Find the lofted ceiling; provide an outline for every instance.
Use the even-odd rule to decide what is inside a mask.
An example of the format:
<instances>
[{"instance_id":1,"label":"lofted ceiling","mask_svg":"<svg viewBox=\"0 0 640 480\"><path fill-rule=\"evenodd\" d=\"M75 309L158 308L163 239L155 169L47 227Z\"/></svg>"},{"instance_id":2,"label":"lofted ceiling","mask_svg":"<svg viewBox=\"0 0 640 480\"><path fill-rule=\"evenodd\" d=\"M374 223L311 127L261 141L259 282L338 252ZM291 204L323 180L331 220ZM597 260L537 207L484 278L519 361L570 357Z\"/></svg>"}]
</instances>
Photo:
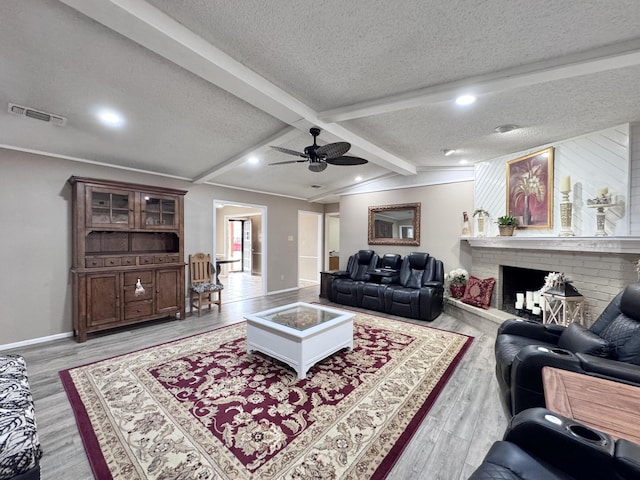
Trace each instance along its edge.
<instances>
[{"instance_id":1,"label":"lofted ceiling","mask_svg":"<svg viewBox=\"0 0 640 480\"><path fill-rule=\"evenodd\" d=\"M36 152L213 184L322 202L335 201L340 194L356 190L360 183L397 185L425 172L465 172L474 163L640 119L640 3L636 0L487 0L482 2L409 0L398 2L375 0L241 0L4 0L0 1L0 147ZM268 166L272 163L297 159L269 148L270 144L298 151L313 142L308 128L320 126L319 144L344 141L352 144L349 154L370 160L362 166L332 166L313 174L304 163ZM66 117L66 124L61 126L7 113L9 102ZM125 123L117 129L103 126L95 116L100 107L121 112ZM461 94L475 94L476 103L462 108L453 101ZM522 128L506 134L495 133L496 126L514 123ZM444 149L457 150L445 157Z\"/></svg>"}]
</instances>

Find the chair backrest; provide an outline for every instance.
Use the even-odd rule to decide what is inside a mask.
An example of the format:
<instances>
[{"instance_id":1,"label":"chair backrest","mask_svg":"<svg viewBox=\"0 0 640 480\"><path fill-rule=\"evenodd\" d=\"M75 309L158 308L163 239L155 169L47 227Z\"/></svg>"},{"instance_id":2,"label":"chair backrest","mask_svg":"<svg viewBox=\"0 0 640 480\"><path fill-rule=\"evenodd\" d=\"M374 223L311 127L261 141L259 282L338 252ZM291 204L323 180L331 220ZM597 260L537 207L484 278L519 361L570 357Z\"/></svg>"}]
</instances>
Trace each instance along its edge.
<instances>
[{"instance_id":1,"label":"chair backrest","mask_svg":"<svg viewBox=\"0 0 640 480\"><path fill-rule=\"evenodd\" d=\"M607 341L610 347L610 357L619 361L640 365L640 282L629 285L615 297L589 329L593 333Z\"/></svg>"},{"instance_id":2,"label":"chair backrest","mask_svg":"<svg viewBox=\"0 0 640 480\"><path fill-rule=\"evenodd\" d=\"M213 266L211 262L211 255L200 252L189 256L189 267L190 283L191 285L205 282L212 283L213 275Z\"/></svg>"},{"instance_id":3,"label":"chair backrest","mask_svg":"<svg viewBox=\"0 0 640 480\"><path fill-rule=\"evenodd\" d=\"M435 259L427 253L419 252L412 252L404 258L400 269L399 282L402 286L409 288L421 288L426 281L430 281L435 269Z\"/></svg>"},{"instance_id":4,"label":"chair backrest","mask_svg":"<svg viewBox=\"0 0 640 480\"><path fill-rule=\"evenodd\" d=\"M388 253L383 255L379 260L378 268L384 268L397 270L400 269L402 263L402 259L401 255L397 254L392 254Z\"/></svg>"},{"instance_id":5,"label":"chair backrest","mask_svg":"<svg viewBox=\"0 0 640 480\"><path fill-rule=\"evenodd\" d=\"M369 280L368 272L376 268L378 261L378 255L372 250L361 250L351 257L348 263L347 270L351 279L355 281L365 281Z\"/></svg>"}]
</instances>

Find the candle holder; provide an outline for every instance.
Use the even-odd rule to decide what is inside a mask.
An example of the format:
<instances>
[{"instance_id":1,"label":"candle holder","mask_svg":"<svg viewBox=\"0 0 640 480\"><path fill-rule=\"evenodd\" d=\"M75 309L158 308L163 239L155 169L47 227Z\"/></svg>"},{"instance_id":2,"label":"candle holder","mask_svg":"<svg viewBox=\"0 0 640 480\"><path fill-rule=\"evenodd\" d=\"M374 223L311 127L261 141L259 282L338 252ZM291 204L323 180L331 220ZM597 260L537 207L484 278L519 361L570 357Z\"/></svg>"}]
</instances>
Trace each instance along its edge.
<instances>
[{"instance_id":1,"label":"candle holder","mask_svg":"<svg viewBox=\"0 0 640 480\"><path fill-rule=\"evenodd\" d=\"M618 205L611 202L611 194L608 194L607 189L602 189L596 198L587 200L587 207L592 208L596 208L596 223L597 227L595 235L596 237L608 236L605 230L605 225L606 209Z\"/></svg>"},{"instance_id":2,"label":"candle holder","mask_svg":"<svg viewBox=\"0 0 640 480\"><path fill-rule=\"evenodd\" d=\"M610 204L600 204L588 205L589 208L596 208L596 223L597 227L595 235L597 237L608 236L605 230L605 225L606 209L617 205L609 203Z\"/></svg>"},{"instance_id":3,"label":"candle holder","mask_svg":"<svg viewBox=\"0 0 640 480\"><path fill-rule=\"evenodd\" d=\"M569 199L569 194L571 190L561 190L562 198L560 204L561 226L561 230L558 235L564 237L569 236L573 236L575 235L571 227L572 223L572 203Z\"/></svg>"}]
</instances>

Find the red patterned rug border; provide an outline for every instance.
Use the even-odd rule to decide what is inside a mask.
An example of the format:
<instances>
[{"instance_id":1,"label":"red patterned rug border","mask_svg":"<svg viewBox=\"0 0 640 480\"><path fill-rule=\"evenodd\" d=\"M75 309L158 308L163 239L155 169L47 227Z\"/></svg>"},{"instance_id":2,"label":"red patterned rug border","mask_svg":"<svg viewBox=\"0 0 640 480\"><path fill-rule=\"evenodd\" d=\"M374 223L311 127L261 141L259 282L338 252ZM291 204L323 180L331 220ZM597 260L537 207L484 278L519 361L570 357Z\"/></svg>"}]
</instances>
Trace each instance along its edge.
<instances>
[{"instance_id":1,"label":"red patterned rug border","mask_svg":"<svg viewBox=\"0 0 640 480\"><path fill-rule=\"evenodd\" d=\"M445 372L440 378L433 391L410 422L404 432L396 441L385 458L381 463L370 480L384 480L395 464L422 422L441 393L474 340L473 336L462 334L459 335L468 337L465 343L460 350ZM438 330L447 331L425 325L424 327Z\"/></svg>"}]
</instances>

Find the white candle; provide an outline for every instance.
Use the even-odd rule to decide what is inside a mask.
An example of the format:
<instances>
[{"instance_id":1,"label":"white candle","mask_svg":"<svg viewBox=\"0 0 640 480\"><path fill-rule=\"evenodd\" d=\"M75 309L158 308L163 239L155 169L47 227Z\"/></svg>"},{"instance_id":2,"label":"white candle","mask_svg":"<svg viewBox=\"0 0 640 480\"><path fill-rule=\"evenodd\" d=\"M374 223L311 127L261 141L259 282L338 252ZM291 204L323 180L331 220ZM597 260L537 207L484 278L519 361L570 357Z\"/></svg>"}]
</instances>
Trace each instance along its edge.
<instances>
[{"instance_id":1,"label":"white candle","mask_svg":"<svg viewBox=\"0 0 640 480\"><path fill-rule=\"evenodd\" d=\"M525 296L524 298L524 293L516 293L516 301L522 303L524 302Z\"/></svg>"},{"instance_id":2,"label":"white candle","mask_svg":"<svg viewBox=\"0 0 640 480\"><path fill-rule=\"evenodd\" d=\"M545 308L545 304L546 300L544 296L540 296L539 301L539 306L543 309Z\"/></svg>"},{"instance_id":3,"label":"white candle","mask_svg":"<svg viewBox=\"0 0 640 480\"><path fill-rule=\"evenodd\" d=\"M539 307L535 307L532 309L532 313L536 315L540 315L541 311L541 308Z\"/></svg>"},{"instance_id":4,"label":"white candle","mask_svg":"<svg viewBox=\"0 0 640 480\"><path fill-rule=\"evenodd\" d=\"M531 302L533 302L533 291L527 291L526 294L526 300L527 304Z\"/></svg>"},{"instance_id":5,"label":"white candle","mask_svg":"<svg viewBox=\"0 0 640 480\"><path fill-rule=\"evenodd\" d=\"M531 301L532 302L527 301L526 305L526 309L529 310L533 310L534 306L535 306L533 302Z\"/></svg>"},{"instance_id":6,"label":"white candle","mask_svg":"<svg viewBox=\"0 0 640 480\"><path fill-rule=\"evenodd\" d=\"M518 310L522 310L524 305L522 301L517 301L515 304L515 308Z\"/></svg>"},{"instance_id":7,"label":"white candle","mask_svg":"<svg viewBox=\"0 0 640 480\"><path fill-rule=\"evenodd\" d=\"M595 196L599 197L605 195L607 195L608 191L608 189L609 188L605 187L598 190L597 191L597 195Z\"/></svg>"},{"instance_id":8,"label":"white candle","mask_svg":"<svg viewBox=\"0 0 640 480\"><path fill-rule=\"evenodd\" d=\"M535 304L539 304L540 300L540 293L537 291L536 290L533 294L533 301Z\"/></svg>"},{"instance_id":9,"label":"white candle","mask_svg":"<svg viewBox=\"0 0 640 480\"><path fill-rule=\"evenodd\" d=\"M567 192L571 190L571 180L570 176L567 176L562 178L560 186L560 191L563 192Z\"/></svg>"}]
</instances>

